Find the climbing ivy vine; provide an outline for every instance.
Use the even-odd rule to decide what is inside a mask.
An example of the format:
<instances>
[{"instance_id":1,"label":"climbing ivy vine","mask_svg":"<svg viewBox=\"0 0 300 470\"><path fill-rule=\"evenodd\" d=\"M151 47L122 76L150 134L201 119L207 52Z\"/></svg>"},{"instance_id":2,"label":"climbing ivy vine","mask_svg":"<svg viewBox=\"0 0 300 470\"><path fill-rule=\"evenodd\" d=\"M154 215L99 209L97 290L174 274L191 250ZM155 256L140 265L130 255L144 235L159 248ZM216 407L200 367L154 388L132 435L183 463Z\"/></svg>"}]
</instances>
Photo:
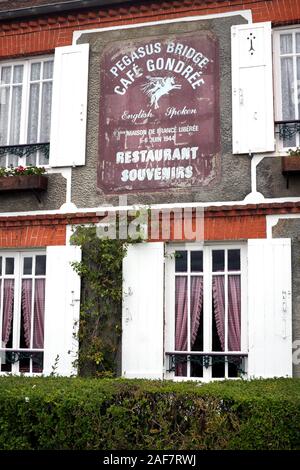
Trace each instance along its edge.
<instances>
[{"instance_id":1,"label":"climbing ivy vine","mask_svg":"<svg viewBox=\"0 0 300 470\"><path fill-rule=\"evenodd\" d=\"M71 244L82 246L82 262L73 262L73 268L81 276L81 299L80 320L78 336L79 344L78 367L79 375L83 376L106 377L113 377L117 375L120 361L121 320L122 306L122 261L126 254L129 243L138 243L141 239L133 240L129 238L125 240L104 238L98 238L95 227L79 226L71 237Z\"/></svg>"}]
</instances>

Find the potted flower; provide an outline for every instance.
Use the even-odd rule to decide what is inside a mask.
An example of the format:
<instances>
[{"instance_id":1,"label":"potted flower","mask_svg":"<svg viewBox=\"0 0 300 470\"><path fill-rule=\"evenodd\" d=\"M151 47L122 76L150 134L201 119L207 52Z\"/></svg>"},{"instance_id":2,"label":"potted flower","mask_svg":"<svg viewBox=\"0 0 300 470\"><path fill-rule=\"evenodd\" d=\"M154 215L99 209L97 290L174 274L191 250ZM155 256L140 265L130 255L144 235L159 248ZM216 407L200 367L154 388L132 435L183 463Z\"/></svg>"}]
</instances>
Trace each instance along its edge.
<instances>
[{"instance_id":1,"label":"potted flower","mask_svg":"<svg viewBox=\"0 0 300 470\"><path fill-rule=\"evenodd\" d=\"M47 189L48 182L48 178L45 174L45 168L43 167L30 166L24 167L22 166L5 168L1 167L0 170L0 192L24 190L43 191Z\"/></svg>"},{"instance_id":2,"label":"potted flower","mask_svg":"<svg viewBox=\"0 0 300 470\"><path fill-rule=\"evenodd\" d=\"M288 154L290 155L282 157L282 173L285 174L291 174L300 173L300 148L298 147L295 149L289 149Z\"/></svg>"}]
</instances>

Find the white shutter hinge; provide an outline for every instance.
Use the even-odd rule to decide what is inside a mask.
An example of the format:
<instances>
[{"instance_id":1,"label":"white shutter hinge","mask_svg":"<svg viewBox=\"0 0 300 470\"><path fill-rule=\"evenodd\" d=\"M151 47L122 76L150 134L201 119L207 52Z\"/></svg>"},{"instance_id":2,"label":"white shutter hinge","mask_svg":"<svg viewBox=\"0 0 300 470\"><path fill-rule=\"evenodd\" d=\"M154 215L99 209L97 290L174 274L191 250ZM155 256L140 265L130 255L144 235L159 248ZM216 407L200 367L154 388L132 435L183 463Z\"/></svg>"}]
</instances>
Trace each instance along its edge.
<instances>
[{"instance_id":1,"label":"white shutter hinge","mask_svg":"<svg viewBox=\"0 0 300 470\"><path fill-rule=\"evenodd\" d=\"M239 101L240 105L244 105L244 96L243 89L239 88Z\"/></svg>"},{"instance_id":2,"label":"white shutter hinge","mask_svg":"<svg viewBox=\"0 0 300 470\"><path fill-rule=\"evenodd\" d=\"M80 302L80 297L79 299L75 299L74 297L74 293L75 293L72 289L71 293L72 299L70 305L70 306L74 307L76 302Z\"/></svg>"},{"instance_id":3,"label":"white shutter hinge","mask_svg":"<svg viewBox=\"0 0 300 470\"><path fill-rule=\"evenodd\" d=\"M290 293L292 292L283 290L282 293L282 338L285 339L287 338L287 323L288 305L288 297L292 294Z\"/></svg>"},{"instance_id":4,"label":"white shutter hinge","mask_svg":"<svg viewBox=\"0 0 300 470\"><path fill-rule=\"evenodd\" d=\"M125 290L124 295L124 296L128 297L126 296L132 296L133 294L132 288L129 286L127 292Z\"/></svg>"},{"instance_id":5,"label":"white shutter hinge","mask_svg":"<svg viewBox=\"0 0 300 470\"><path fill-rule=\"evenodd\" d=\"M130 322L128 321L132 321L132 316L128 307L126 307L125 310L125 323L127 324Z\"/></svg>"}]
</instances>

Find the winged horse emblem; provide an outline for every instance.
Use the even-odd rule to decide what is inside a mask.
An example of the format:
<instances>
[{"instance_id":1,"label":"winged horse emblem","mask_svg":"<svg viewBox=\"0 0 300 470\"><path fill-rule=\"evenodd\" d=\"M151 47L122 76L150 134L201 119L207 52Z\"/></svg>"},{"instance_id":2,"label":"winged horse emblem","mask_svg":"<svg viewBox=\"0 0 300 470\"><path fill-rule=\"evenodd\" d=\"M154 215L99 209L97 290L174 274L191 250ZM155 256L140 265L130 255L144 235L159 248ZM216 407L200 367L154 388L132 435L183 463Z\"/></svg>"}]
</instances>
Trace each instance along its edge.
<instances>
[{"instance_id":1,"label":"winged horse emblem","mask_svg":"<svg viewBox=\"0 0 300 470\"><path fill-rule=\"evenodd\" d=\"M148 82L142 85L141 87L144 93L150 98L150 103L152 107L154 104L154 109L158 109L159 105L158 103L161 97L168 94L172 90L181 88L181 84L175 84L175 80L174 77L155 77L147 76Z\"/></svg>"}]
</instances>

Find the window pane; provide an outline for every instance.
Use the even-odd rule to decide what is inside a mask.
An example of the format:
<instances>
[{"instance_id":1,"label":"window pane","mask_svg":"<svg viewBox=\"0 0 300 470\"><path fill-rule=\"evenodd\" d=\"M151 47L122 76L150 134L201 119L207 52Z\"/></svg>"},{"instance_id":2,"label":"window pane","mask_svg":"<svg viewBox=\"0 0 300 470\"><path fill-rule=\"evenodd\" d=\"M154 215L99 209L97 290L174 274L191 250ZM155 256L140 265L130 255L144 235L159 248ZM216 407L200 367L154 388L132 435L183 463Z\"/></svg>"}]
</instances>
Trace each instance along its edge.
<instances>
[{"instance_id":1,"label":"window pane","mask_svg":"<svg viewBox=\"0 0 300 470\"><path fill-rule=\"evenodd\" d=\"M41 63L34 63L31 65L31 69L30 80L32 81L41 79L40 78Z\"/></svg>"},{"instance_id":2,"label":"window pane","mask_svg":"<svg viewBox=\"0 0 300 470\"><path fill-rule=\"evenodd\" d=\"M34 353L32 357L32 372L35 373L42 373L43 371L43 353L41 353L37 352L39 353Z\"/></svg>"},{"instance_id":3,"label":"window pane","mask_svg":"<svg viewBox=\"0 0 300 470\"><path fill-rule=\"evenodd\" d=\"M194 272L203 272L203 252L201 251L191 251L191 271Z\"/></svg>"},{"instance_id":4,"label":"window pane","mask_svg":"<svg viewBox=\"0 0 300 470\"><path fill-rule=\"evenodd\" d=\"M283 34L281 35L280 36L280 50L281 54L293 53L293 39L292 34Z\"/></svg>"},{"instance_id":5,"label":"window pane","mask_svg":"<svg viewBox=\"0 0 300 470\"><path fill-rule=\"evenodd\" d=\"M34 311L34 318L33 341L33 348L38 349L43 349L44 345L44 317L45 295L45 279L36 279L35 284L35 288Z\"/></svg>"},{"instance_id":6,"label":"window pane","mask_svg":"<svg viewBox=\"0 0 300 470\"><path fill-rule=\"evenodd\" d=\"M22 373L29 373L30 371L30 358L28 357L23 357L25 358L21 358L19 362L19 372Z\"/></svg>"},{"instance_id":7,"label":"window pane","mask_svg":"<svg viewBox=\"0 0 300 470\"><path fill-rule=\"evenodd\" d=\"M25 257L24 260L23 274L25 275L29 275L32 274L32 257Z\"/></svg>"},{"instance_id":8,"label":"window pane","mask_svg":"<svg viewBox=\"0 0 300 470\"><path fill-rule=\"evenodd\" d=\"M51 79L53 76L53 60L49 61L44 62L43 69L43 79Z\"/></svg>"},{"instance_id":9,"label":"window pane","mask_svg":"<svg viewBox=\"0 0 300 470\"><path fill-rule=\"evenodd\" d=\"M6 263L5 274L8 275L13 275L14 273L14 258L12 258L8 257L7 259L6 257Z\"/></svg>"},{"instance_id":10,"label":"window pane","mask_svg":"<svg viewBox=\"0 0 300 470\"><path fill-rule=\"evenodd\" d=\"M296 36L296 52L299 53L300 53L300 33L297 33Z\"/></svg>"},{"instance_id":11,"label":"window pane","mask_svg":"<svg viewBox=\"0 0 300 470\"><path fill-rule=\"evenodd\" d=\"M1 337L2 341L2 348L8 347L12 347L12 342L13 320L14 296L14 279L5 279L3 289L3 299L2 322L2 333Z\"/></svg>"},{"instance_id":12,"label":"window pane","mask_svg":"<svg viewBox=\"0 0 300 470\"><path fill-rule=\"evenodd\" d=\"M8 87L2 87L0 90L0 145L7 145L8 143L8 122L9 110L10 92L10 88ZM2 165L5 166L7 165Z\"/></svg>"},{"instance_id":13,"label":"window pane","mask_svg":"<svg viewBox=\"0 0 300 470\"><path fill-rule=\"evenodd\" d=\"M36 261L35 274L38 275L45 275L46 273L46 255L40 255L36 256Z\"/></svg>"},{"instance_id":14,"label":"window pane","mask_svg":"<svg viewBox=\"0 0 300 470\"><path fill-rule=\"evenodd\" d=\"M35 152L30 155L26 157L26 165L36 165L37 163L37 156L38 152Z\"/></svg>"},{"instance_id":15,"label":"window pane","mask_svg":"<svg viewBox=\"0 0 300 470\"><path fill-rule=\"evenodd\" d=\"M297 60L297 101L296 105L298 108L298 120L300 116L300 99L299 101L300 93L300 57L298 57Z\"/></svg>"},{"instance_id":16,"label":"window pane","mask_svg":"<svg viewBox=\"0 0 300 470\"><path fill-rule=\"evenodd\" d=\"M212 358L212 378L224 378L225 376L225 360L224 356L215 356L213 357Z\"/></svg>"},{"instance_id":17,"label":"window pane","mask_svg":"<svg viewBox=\"0 0 300 470\"><path fill-rule=\"evenodd\" d=\"M233 356L228 356L228 377L232 378L234 377L238 377L244 369L244 362L242 358Z\"/></svg>"},{"instance_id":18,"label":"window pane","mask_svg":"<svg viewBox=\"0 0 300 470\"><path fill-rule=\"evenodd\" d=\"M176 251L175 254L175 271L178 272L186 272L187 270L187 251Z\"/></svg>"},{"instance_id":19,"label":"window pane","mask_svg":"<svg viewBox=\"0 0 300 470\"><path fill-rule=\"evenodd\" d=\"M10 134L10 144L19 144L20 134L20 124L21 114L22 92L22 87L20 86L14 86L12 90L12 103L11 118L10 125L11 123Z\"/></svg>"},{"instance_id":20,"label":"window pane","mask_svg":"<svg viewBox=\"0 0 300 470\"><path fill-rule=\"evenodd\" d=\"M192 356L191 361L190 376L193 377L203 377L203 367L201 364L201 357L196 356Z\"/></svg>"},{"instance_id":21,"label":"window pane","mask_svg":"<svg viewBox=\"0 0 300 470\"><path fill-rule=\"evenodd\" d=\"M241 351L241 288L240 275L229 275L228 278L228 351Z\"/></svg>"},{"instance_id":22,"label":"window pane","mask_svg":"<svg viewBox=\"0 0 300 470\"><path fill-rule=\"evenodd\" d=\"M281 81L282 103L282 112L283 120L291 120L295 119L294 93L294 87L293 66L293 62L292 58L281 58Z\"/></svg>"},{"instance_id":23,"label":"window pane","mask_svg":"<svg viewBox=\"0 0 300 470\"><path fill-rule=\"evenodd\" d=\"M5 353L4 353L0 356L1 372L11 372L12 368L11 357L12 353L11 352L7 352Z\"/></svg>"},{"instance_id":24,"label":"window pane","mask_svg":"<svg viewBox=\"0 0 300 470\"><path fill-rule=\"evenodd\" d=\"M19 157L17 155L9 154L7 160L7 166L14 166L12 167L18 166Z\"/></svg>"},{"instance_id":25,"label":"window pane","mask_svg":"<svg viewBox=\"0 0 300 470\"><path fill-rule=\"evenodd\" d=\"M22 284L21 307L21 318L20 341L20 348L30 348L31 344L31 328L32 320L31 322L32 308L32 279L23 279Z\"/></svg>"},{"instance_id":26,"label":"window pane","mask_svg":"<svg viewBox=\"0 0 300 470\"><path fill-rule=\"evenodd\" d=\"M23 65L16 65L18 66L14 66L13 75L13 83L16 84L21 84L23 80Z\"/></svg>"},{"instance_id":27,"label":"window pane","mask_svg":"<svg viewBox=\"0 0 300 470\"><path fill-rule=\"evenodd\" d=\"M11 67L9 66L7 67L2 67L1 72L1 84L9 84L11 80Z\"/></svg>"},{"instance_id":28,"label":"window pane","mask_svg":"<svg viewBox=\"0 0 300 470\"><path fill-rule=\"evenodd\" d=\"M228 250L228 270L231 271L239 271L240 269L240 250L238 249L234 249L232 250Z\"/></svg>"},{"instance_id":29,"label":"window pane","mask_svg":"<svg viewBox=\"0 0 300 470\"><path fill-rule=\"evenodd\" d=\"M212 254L213 262L213 270L214 272L219 271L224 271L225 267L225 261L224 250L213 250Z\"/></svg>"},{"instance_id":30,"label":"window pane","mask_svg":"<svg viewBox=\"0 0 300 470\"><path fill-rule=\"evenodd\" d=\"M202 276L191 276L190 299L190 349L193 351L203 351L203 280Z\"/></svg>"},{"instance_id":31,"label":"window pane","mask_svg":"<svg viewBox=\"0 0 300 470\"><path fill-rule=\"evenodd\" d=\"M0 277L2 274L2 257L0 257ZM1 305L1 300L0 303ZM1 288L0 290L1 292Z\"/></svg>"},{"instance_id":32,"label":"window pane","mask_svg":"<svg viewBox=\"0 0 300 470\"><path fill-rule=\"evenodd\" d=\"M34 84L31 84L30 89L30 100L29 105L28 122L28 126L27 143L33 143L38 142L38 131L39 109L39 102L40 86L39 82Z\"/></svg>"},{"instance_id":33,"label":"window pane","mask_svg":"<svg viewBox=\"0 0 300 470\"><path fill-rule=\"evenodd\" d=\"M213 312L212 325L212 345L213 351L224 351L226 342L225 339L225 297L224 280L224 276L213 276L212 283Z\"/></svg>"},{"instance_id":34,"label":"window pane","mask_svg":"<svg viewBox=\"0 0 300 470\"><path fill-rule=\"evenodd\" d=\"M187 351L187 288L187 276L177 276L175 284L175 306L176 314L175 337L175 349L179 351Z\"/></svg>"},{"instance_id":35,"label":"window pane","mask_svg":"<svg viewBox=\"0 0 300 470\"><path fill-rule=\"evenodd\" d=\"M51 113L51 109L52 87L52 82L44 82L42 88L42 102L41 121L40 142L48 142L50 139L50 131Z\"/></svg>"},{"instance_id":36,"label":"window pane","mask_svg":"<svg viewBox=\"0 0 300 470\"><path fill-rule=\"evenodd\" d=\"M175 350L180 351L187 351L187 309L188 309L187 302L187 276L178 276L175 280ZM183 357L183 362L177 364L175 374L178 376L187 376L187 366L185 357Z\"/></svg>"},{"instance_id":37,"label":"window pane","mask_svg":"<svg viewBox=\"0 0 300 470\"><path fill-rule=\"evenodd\" d=\"M41 165L48 165L49 163L49 157L47 158L43 152L38 152L38 164Z\"/></svg>"}]
</instances>

